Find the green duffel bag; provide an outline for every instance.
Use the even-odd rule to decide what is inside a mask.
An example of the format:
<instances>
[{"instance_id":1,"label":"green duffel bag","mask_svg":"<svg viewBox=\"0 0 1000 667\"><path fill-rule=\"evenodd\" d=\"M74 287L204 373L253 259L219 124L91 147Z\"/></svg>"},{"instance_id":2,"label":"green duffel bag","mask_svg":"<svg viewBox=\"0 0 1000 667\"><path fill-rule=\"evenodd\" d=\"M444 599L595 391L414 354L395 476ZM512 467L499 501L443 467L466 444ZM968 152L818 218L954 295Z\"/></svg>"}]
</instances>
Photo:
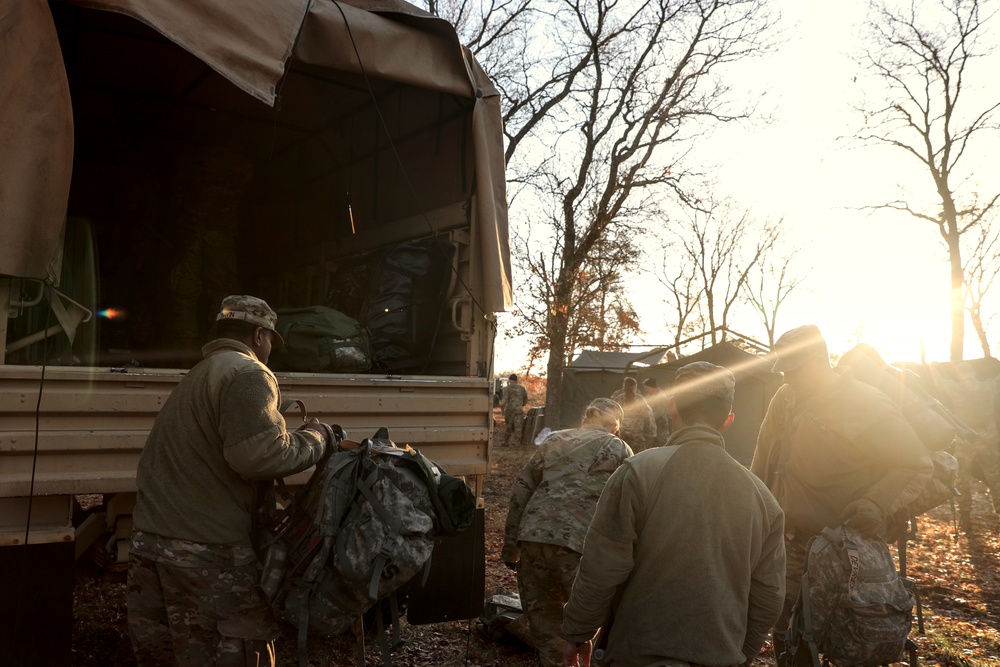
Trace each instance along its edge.
<instances>
[{"instance_id":1,"label":"green duffel bag","mask_svg":"<svg viewBox=\"0 0 1000 667\"><path fill-rule=\"evenodd\" d=\"M270 367L276 371L357 373L370 371L372 363L369 332L355 319L341 312L328 307L318 305L299 308L276 308L277 320L276 330L285 341L285 345L272 353Z\"/></svg>"}]
</instances>

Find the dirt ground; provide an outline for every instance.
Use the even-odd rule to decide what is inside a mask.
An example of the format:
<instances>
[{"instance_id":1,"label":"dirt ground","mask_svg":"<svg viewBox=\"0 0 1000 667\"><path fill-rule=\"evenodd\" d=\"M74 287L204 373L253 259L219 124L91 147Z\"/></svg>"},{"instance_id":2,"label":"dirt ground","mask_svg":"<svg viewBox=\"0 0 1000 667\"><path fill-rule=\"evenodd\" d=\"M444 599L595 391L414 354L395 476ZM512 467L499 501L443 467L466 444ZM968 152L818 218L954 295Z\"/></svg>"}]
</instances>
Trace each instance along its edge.
<instances>
[{"instance_id":1,"label":"dirt ground","mask_svg":"<svg viewBox=\"0 0 1000 667\"><path fill-rule=\"evenodd\" d=\"M917 644L919 661L925 665L952 665L956 667L1000 667L1000 545L997 516L992 513L983 487L976 487L974 519L976 531L973 535L956 534L949 506L942 506L921 519L917 538L908 544L908 574L917 582L925 631L919 634L916 621L911 636ZM95 568L83 563L78 574L75 594L73 651L75 667L123 667L135 665L127 638L124 577L102 574ZM472 621L410 626L403 622L404 645L393 654L393 664L399 667L457 666L489 667L538 665L534 653L521 645L488 643L477 634ZM485 592L516 591L515 576L497 559L502 542L507 499L514 479L532 451L495 448L485 486L487 571ZM348 636L309 639L309 664L313 667L337 667L355 665L355 639ZM283 667L298 666L295 630L288 628L277 643L278 664ZM382 664L377 648L369 642L365 664L374 667ZM769 645L757 660L757 665L774 665ZM497 410L497 437L504 427Z\"/></svg>"}]
</instances>

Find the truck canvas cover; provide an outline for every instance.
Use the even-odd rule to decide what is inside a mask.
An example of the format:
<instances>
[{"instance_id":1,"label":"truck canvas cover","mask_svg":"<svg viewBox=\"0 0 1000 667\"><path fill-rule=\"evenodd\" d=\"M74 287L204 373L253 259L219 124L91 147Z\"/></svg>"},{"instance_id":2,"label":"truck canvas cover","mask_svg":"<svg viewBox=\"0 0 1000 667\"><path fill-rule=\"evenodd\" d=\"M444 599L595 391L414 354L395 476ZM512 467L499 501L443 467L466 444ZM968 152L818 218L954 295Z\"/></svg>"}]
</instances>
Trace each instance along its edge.
<instances>
[{"instance_id":1,"label":"truck canvas cover","mask_svg":"<svg viewBox=\"0 0 1000 667\"><path fill-rule=\"evenodd\" d=\"M119 13L139 20L261 103L254 112L261 118L273 117L272 153L277 155L309 139L321 138L330 120L324 113L321 82L328 73L338 73L338 91L344 90L344 81L353 77L360 94L369 80L407 85L469 100L473 106L470 150L474 164L474 182L466 184L474 194L473 250L482 269L482 309L487 312L503 311L512 305L503 148L499 94L447 22L399 0L245 0L236 3L223 0L73 0L49 4L43 0L9 0L0 14L0 34L4 35L3 66L0 70L0 212L0 275L56 280L74 160L74 113L69 84L54 15L76 7ZM187 81L175 81L185 103L232 109L243 104L214 91L211 98L202 95L204 74L193 68ZM184 71L126 71L131 66L110 54L104 70L127 80L131 92L147 90L149 83L183 75ZM389 212L407 192L378 192L378 207ZM309 92L312 106L291 103L292 97ZM406 150L434 152L433 144ZM110 53L114 39L105 40Z\"/></svg>"}]
</instances>

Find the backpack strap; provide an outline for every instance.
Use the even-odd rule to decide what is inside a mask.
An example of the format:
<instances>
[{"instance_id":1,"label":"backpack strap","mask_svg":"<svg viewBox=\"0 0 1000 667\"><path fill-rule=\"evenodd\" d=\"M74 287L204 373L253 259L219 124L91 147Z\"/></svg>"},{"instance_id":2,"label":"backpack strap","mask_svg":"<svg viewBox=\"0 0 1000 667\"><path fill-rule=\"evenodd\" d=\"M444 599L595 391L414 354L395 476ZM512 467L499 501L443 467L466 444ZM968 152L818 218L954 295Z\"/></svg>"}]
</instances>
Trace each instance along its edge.
<instances>
[{"instance_id":1,"label":"backpack strap","mask_svg":"<svg viewBox=\"0 0 1000 667\"><path fill-rule=\"evenodd\" d=\"M358 616L353 625L353 631L357 638L355 645L355 654L356 662L358 667L365 667L366 661L365 638L364 624L362 616Z\"/></svg>"},{"instance_id":2,"label":"backpack strap","mask_svg":"<svg viewBox=\"0 0 1000 667\"><path fill-rule=\"evenodd\" d=\"M808 567L803 574L799 600L801 604L802 616L802 638L809 650L809 656L813 667L820 667L819 655L817 642L813 632L812 616Z\"/></svg>"},{"instance_id":3,"label":"backpack strap","mask_svg":"<svg viewBox=\"0 0 1000 667\"><path fill-rule=\"evenodd\" d=\"M299 667L309 667L308 662L307 643L309 620L309 602L312 596L312 589L308 593L302 597L300 604L299 615L298 639L299 659Z\"/></svg>"},{"instance_id":4,"label":"backpack strap","mask_svg":"<svg viewBox=\"0 0 1000 667\"><path fill-rule=\"evenodd\" d=\"M306 407L304 403L301 399L284 399L279 406L279 413L283 415L293 406L298 406L301 415L302 423L298 428L301 429L308 423L308 415ZM283 478L278 477L276 481L279 491L280 496L287 501L293 496L289 491Z\"/></svg>"},{"instance_id":5,"label":"backpack strap","mask_svg":"<svg viewBox=\"0 0 1000 667\"><path fill-rule=\"evenodd\" d=\"M676 445L662 446L656 449L662 453L663 458L661 464L661 469L654 487L657 491L656 495L651 502L647 503L647 508L652 508L656 506L663 491L668 486L665 481L668 470L668 464L670 460L685 444L680 444Z\"/></svg>"},{"instance_id":6,"label":"backpack strap","mask_svg":"<svg viewBox=\"0 0 1000 667\"><path fill-rule=\"evenodd\" d=\"M375 619L377 635L384 667L391 667L391 651L400 646L399 612L396 591L378 603L375 608L376 615ZM391 644L387 637L383 615L387 603L390 611L390 623L392 627L392 633Z\"/></svg>"}]
</instances>

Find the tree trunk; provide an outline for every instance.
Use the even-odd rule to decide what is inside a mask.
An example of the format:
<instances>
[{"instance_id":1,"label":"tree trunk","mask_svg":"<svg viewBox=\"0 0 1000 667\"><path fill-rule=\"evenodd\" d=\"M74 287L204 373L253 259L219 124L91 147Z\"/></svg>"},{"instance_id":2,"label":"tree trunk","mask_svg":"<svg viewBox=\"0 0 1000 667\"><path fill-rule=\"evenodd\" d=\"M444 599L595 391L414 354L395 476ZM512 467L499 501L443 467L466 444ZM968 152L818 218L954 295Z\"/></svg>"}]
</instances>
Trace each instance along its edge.
<instances>
[{"instance_id":1,"label":"tree trunk","mask_svg":"<svg viewBox=\"0 0 1000 667\"><path fill-rule=\"evenodd\" d=\"M982 318L980 309L977 307L970 311L970 319L978 338L983 354L984 358L992 358L990 346Z\"/></svg>"},{"instance_id":2,"label":"tree trunk","mask_svg":"<svg viewBox=\"0 0 1000 667\"><path fill-rule=\"evenodd\" d=\"M568 307L567 303L571 292L564 289L557 289L557 293L554 297L548 321L549 356L547 366L546 394L544 418L545 425L554 430L561 427L561 410L562 376L565 365L566 341L568 330Z\"/></svg>"},{"instance_id":3,"label":"tree trunk","mask_svg":"<svg viewBox=\"0 0 1000 667\"><path fill-rule=\"evenodd\" d=\"M958 236L956 234L948 238L951 285L951 329L950 362L962 361L964 354L964 322L965 316L964 293L964 274L961 259Z\"/></svg>"}]
</instances>

